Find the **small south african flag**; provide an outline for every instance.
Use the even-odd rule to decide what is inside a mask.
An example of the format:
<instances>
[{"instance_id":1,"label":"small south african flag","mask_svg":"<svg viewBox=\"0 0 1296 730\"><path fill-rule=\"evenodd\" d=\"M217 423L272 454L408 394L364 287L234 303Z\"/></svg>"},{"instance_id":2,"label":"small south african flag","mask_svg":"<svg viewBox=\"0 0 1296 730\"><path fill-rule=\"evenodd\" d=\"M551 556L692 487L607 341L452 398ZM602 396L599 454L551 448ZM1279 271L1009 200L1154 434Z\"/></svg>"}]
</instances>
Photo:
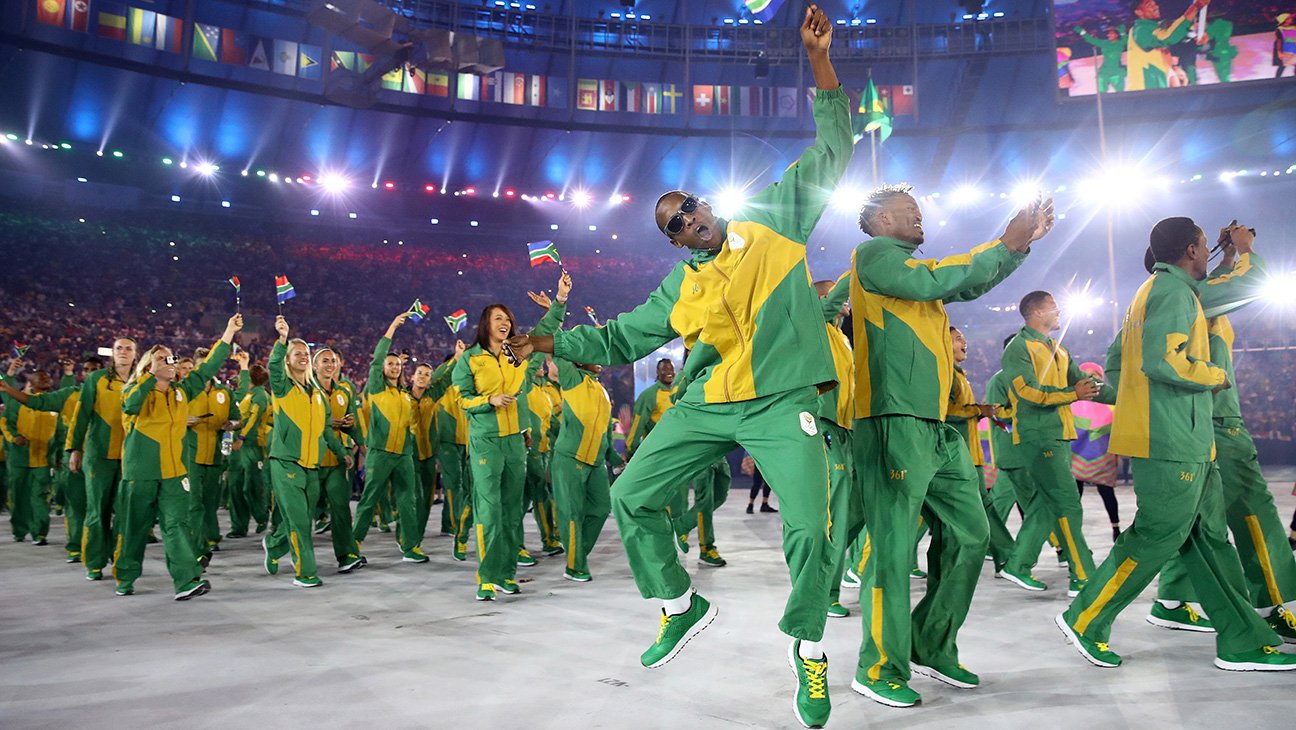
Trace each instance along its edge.
<instances>
[{"instance_id":1,"label":"small south african flag","mask_svg":"<svg viewBox=\"0 0 1296 730\"><path fill-rule=\"evenodd\" d=\"M236 294L241 293L241 282L237 276L232 276L227 282L236 290Z\"/></svg>"},{"instance_id":2,"label":"small south african flag","mask_svg":"<svg viewBox=\"0 0 1296 730\"><path fill-rule=\"evenodd\" d=\"M585 306L585 311L588 316L595 326L601 326L601 325L593 308L589 306Z\"/></svg>"},{"instance_id":3,"label":"small south african flag","mask_svg":"<svg viewBox=\"0 0 1296 730\"><path fill-rule=\"evenodd\" d=\"M466 312L462 309L460 309L443 318L453 333L457 333L465 328L467 320Z\"/></svg>"},{"instance_id":4,"label":"small south african flag","mask_svg":"<svg viewBox=\"0 0 1296 730\"><path fill-rule=\"evenodd\" d=\"M409 310L410 320L416 323L420 322L425 318L429 311L429 307L421 303L421 299L416 299Z\"/></svg>"},{"instance_id":5,"label":"small south african flag","mask_svg":"<svg viewBox=\"0 0 1296 730\"><path fill-rule=\"evenodd\" d=\"M527 244L530 260L530 265L534 267L546 262L550 262L561 265L561 259L554 243L548 240L532 242Z\"/></svg>"},{"instance_id":6,"label":"small south african flag","mask_svg":"<svg viewBox=\"0 0 1296 730\"><path fill-rule=\"evenodd\" d=\"M295 291L293 287L286 276L276 276L277 303L281 304L287 300L295 297Z\"/></svg>"},{"instance_id":7,"label":"small south african flag","mask_svg":"<svg viewBox=\"0 0 1296 730\"><path fill-rule=\"evenodd\" d=\"M24 358L31 346L21 344L15 341L12 350L13 357L20 359Z\"/></svg>"}]
</instances>

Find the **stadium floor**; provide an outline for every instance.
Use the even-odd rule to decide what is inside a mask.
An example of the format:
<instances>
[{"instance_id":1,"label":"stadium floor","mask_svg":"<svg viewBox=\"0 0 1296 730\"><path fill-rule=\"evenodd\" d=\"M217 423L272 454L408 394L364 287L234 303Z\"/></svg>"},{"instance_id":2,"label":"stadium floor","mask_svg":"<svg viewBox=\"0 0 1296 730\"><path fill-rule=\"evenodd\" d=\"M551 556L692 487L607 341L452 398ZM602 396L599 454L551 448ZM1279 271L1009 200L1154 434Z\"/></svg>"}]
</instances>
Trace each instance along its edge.
<instances>
[{"instance_id":1,"label":"stadium floor","mask_svg":"<svg viewBox=\"0 0 1296 730\"><path fill-rule=\"evenodd\" d=\"M474 602L474 563L452 562L448 537L428 537L429 565L402 564L392 536L372 534L365 544L370 566L348 577L321 570L324 588L293 589L288 563L275 578L262 574L257 539L227 540L208 573L214 592L184 604L173 602L159 547L150 547L135 597L114 597L112 580L87 584L80 566L62 563L62 523L58 520L48 548L5 541L0 549L0 724L7 728L172 726L209 727L487 727L588 728L798 727L790 711L794 680L786 662L787 644L776 627L787 585L774 515L746 515L737 489L715 519L720 551L731 563L722 569L696 567L694 551L688 561L696 586L719 606L718 621L670 664L653 672L639 668L637 655L655 636L654 606L638 598L611 521L590 562L595 582L578 585L561 579L562 558L549 558L522 574L523 594L491 603ZM1295 707L1293 674L1229 673L1214 668L1211 637L1155 628L1143 622L1152 589L1117 620L1112 642L1126 664L1115 671L1092 668L1062 640L1051 618L1066 606L1065 572L1049 553L1036 572L1052 588L1036 595L992 579L988 562L961 643L963 662L984 680L977 690L957 690L920 677L911 685L925 696L923 705L901 711L880 706L849 690L861 631L858 616L828 621L827 644L834 727L1038 727L1223 727L1243 717L1249 726L1287 727ZM1098 494L1087 491L1085 532L1097 556L1105 555L1112 542ZM1292 515L1292 470L1282 470L1270 482L1284 522ZM327 534L315 538L316 551L331 566ZM1133 494L1121 489L1124 521L1133 517ZM528 517L529 544L538 543Z\"/></svg>"}]
</instances>

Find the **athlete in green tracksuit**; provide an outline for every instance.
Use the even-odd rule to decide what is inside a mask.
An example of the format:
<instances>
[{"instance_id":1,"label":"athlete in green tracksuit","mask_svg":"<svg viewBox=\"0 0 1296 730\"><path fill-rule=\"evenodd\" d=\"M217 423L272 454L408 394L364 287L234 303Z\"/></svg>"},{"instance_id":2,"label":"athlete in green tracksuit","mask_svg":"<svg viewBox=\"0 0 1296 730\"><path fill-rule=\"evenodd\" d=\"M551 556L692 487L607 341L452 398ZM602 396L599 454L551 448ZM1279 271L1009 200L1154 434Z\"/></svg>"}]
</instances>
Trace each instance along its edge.
<instances>
[{"instance_id":1,"label":"athlete in green tracksuit","mask_svg":"<svg viewBox=\"0 0 1296 730\"><path fill-rule=\"evenodd\" d=\"M1110 28L1106 31L1106 40L1093 35L1078 26L1074 29L1077 35L1084 41L1097 49L1102 59L1097 71L1097 93L1121 92L1125 89L1126 71L1121 62L1121 58L1127 47L1126 25L1121 24L1118 29Z\"/></svg>"},{"instance_id":2,"label":"athlete in green tracksuit","mask_svg":"<svg viewBox=\"0 0 1296 730\"><path fill-rule=\"evenodd\" d=\"M542 364L527 395L527 405L531 421L531 441L527 453L527 468L524 509L529 505L541 536L543 550L546 555L556 555L565 551L559 533L554 495L552 487L552 445L559 432L563 404L561 394L546 373L546 365Z\"/></svg>"},{"instance_id":3,"label":"athlete in green tracksuit","mask_svg":"<svg viewBox=\"0 0 1296 730\"><path fill-rule=\"evenodd\" d=\"M155 521L160 524L167 565L178 601L209 592L210 584L201 578L201 568L194 552L188 520L191 504L190 485L182 458L184 436L187 430L188 404L217 373L230 354L233 336L243 327L240 313L230 317L221 339L214 344L207 358L183 379L177 379L177 369L169 349L158 344L146 351L122 394L122 412L129 423L122 453L122 517L124 524L114 556L114 573L117 595L130 595L141 572L146 542Z\"/></svg>"},{"instance_id":4,"label":"athlete in green tracksuit","mask_svg":"<svg viewBox=\"0 0 1296 730\"><path fill-rule=\"evenodd\" d=\"M591 581L588 558L610 513L609 478L606 461L611 431L611 399L598 378L602 368L598 365L577 365L560 358L554 358L562 400L562 425L552 449L551 466L559 532L567 557L564 578L578 582Z\"/></svg>"},{"instance_id":5,"label":"athlete in green tracksuit","mask_svg":"<svg viewBox=\"0 0 1296 730\"><path fill-rule=\"evenodd\" d=\"M493 304L486 307L478 323L476 343L467 349L454 368L452 378L459 391L461 405L469 420L468 458L472 475L472 517L475 522L478 559L477 600L495 600L497 590L511 595L519 592L515 571L524 555L522 526L526 465L525 427L531 422L525 398L543 359L538 356L514 363L503 350L506 339L514 334L514 319L506 306ZM572 281L565 273L560 278L555 302L533 330L539 334L551 333L561 326ZM528 554L523 562L534 563Z\"/></svg>"},{"instance_id":6,"label":"athlete in green tracksuit","mask_svg":"<svg viewBox=\"0 0 1296 730\"><path fill-rule=\"evenodd\" d=\"M351 509L351 470L346 461L330 451L321 452L319 472L321 490L324 495L333 550L339 573L349 573L366 563L354 536ZM357 432L355 392L338 378L341 360L333 349L325 347L315 352L312 357L312 364L317 383L329 407L329 428L348 455L356 446L351 434Z\"/></svg>"},{"instance_id":7,"label":"athlete in green tracksuit","mask_svg":"<svg viewBox=\"0 0 1296 730\"><path fill-rule=\"evenodd\" d=\"M445 492L445 509L449 511L453 538L452 557L460 561L466 560L468 534L472 524L471 475L467 459L468 421L460 403L460 391L454 383L452 371L452 382L440 401L441 411L438 415L438 463Z\"/></svg>"},{"instance_id":8,"label":"athlete in green tracksuit","mask_svg":"<svg viewBox=\"0 0 1296 730\"><path fill-rule=\"evenodd\" d=\"M854 326L856 389L855 460L862 486L865 517L872 548L860 592L864 634L853 689L884 705L903 707L918 703L920 696L908 687L911 669L958 687L975 687L980 679L960 665L955 637L967 614L988 543L988 525L970 452L957 430L944 422L954 379L953 348L945 302L975 300L1003 280L1023 262L1029 245L1050 230L1053 221L1051 201L1029 205L1010 222L1001 237L965 253L940 260L916 260L912 254L923 241L922 213L907 186L882 188L870 195L860 214L861 229L872 238L855 249L852 262L851 304ZM931 528L926 595L911 612L909 586L914 534L920 515Z\"/></svg>"},{"instance_id":9,"label":"athlete in green tracksuit","mask_svg":"<svg viewBox=\"0 0 1296 730\"><path fill-rule=\"evenodd\" d=\"M1211 20L1207 25L1205 31L1209 40L1209 44L1206 55L1213 65L1220 83L1230 83L1233 63L1239 52L1238 48L1231 43L1234 31L1234 23L1220 16Z\"/></svg>"},{"instance_id":10,"label":"athlete in green tracksuit","mask_svg":"<svg viewBox=\"0 0 1296 730\"><path fill-rule=\"evenodd\" d=\"M221 476L226 470L226 458L220 451L220 441L226 431L234 429L241 416L231 390L213 379L189 403L189 429L186 435L186 467L190 484L191 509L189 520L194 552L204 564L210 561L213 551L219 549L220 534L217 514L220 502ZM195 360L201 360L208 354L202 347L195 352Z\"/></svg>"},{"instance_id":11,"label":"athlete in green tracksuit","mask_svg":"<svg viewBox=\"0 0 1296 730\"><path fill-rule=\"evenodd\" d=\"M1023 505L1025 514L1010 561L1002 569L1002 578L1029 591L1043 591L1047 586L1030 575L1048 534L1055 529L1067 556L1070 575L1068 595L1074 596L1088 579L1094 568L1093 558L1082 533L1083 512L1071 470L1071 441L1077 437L1070 404L1081 399L1112 403L1115 393L1110 387L1103 388L1081 371L1067 351L1046 334L1058 328L1060 315L1055 299L1045 291L1032 291L1020 301L1019 311L1026 323L1002 353L1001 366L1010 386L1009 398L1013 411L1013 439L1016 453L1030 479L1036 497Z\"/></svg>"},{"instance_id":12,"label":"athlete in green tracksuit","mask_svg":"<svg viewBox=\"0 0 1296 730\"><path fill-rule=\"evenodd\" d=\"M103 570L114 549L120 530L113 517L117 510L124 433L121 403L122 389L135 364L137 345L131 338L117 338L113 343L112 361L108 367L87 377L82 384L77 413L67 444L69 451L69 470L85 474L86 508L81 537L81 552L87 580L101 580Z\"/></svg>"},{"instance_id":13,"label":"athlete in green tracksuit","mask_svg":"<svg viewBox=\"0 0 1296 730\"><path fill-rule=\"evenodd\" d=\"M1223 490L1225 515L1241 560L1252 604L1286 643L1296 643L1296 604L1296 559L1286 542L1283 522L1276 510L1268 484L1260 468L1256 447L1243 421L1236 387L1214 393L1212 407L1216 454L1208 479L1207 489L1218 488ZM1222 366L1230 383L1235 381L1232 353L1234 333L1227 314L1260 297L1258 284L1263 283L1264 263L1253 251L1250 231L1239 232L1234 246L1226 246L1223 261L1200 287L1201 301L1207 321L1212 362ZM1197 600L1186 563L1176 557L1161 572L1157 599L1148 622L1170 628L1190 628L1210 623L1205 619L1183 621L1187 602Z\"/></svg>"},{"instance_id":14,"label":"athlete in green tracksuit","mask_svg":"<svg viewBox=\"0 0 1296 730\"><path fill-rule=\"evenodd\" d=\"M77 390L75 378L65 377L60 389L49 393L50 375L43 371L35 371L28 376L26 390L18 391L7 383L0 384L0 398L5 406L3 419L0 419L0 431L6 443L13 496L11 523L14 541L21 542L29 534L36 545L45 545L50 524L49 503L52 482L50 453L52 444L59 445L56 439L61 409ZM10 364L9 377L13 377L23 364L19 358Z\"/></svg>"},{"instance_id":15,"label":"athlete in green tracksuit","mask_svg":"<svg viewBox=\"0 0 1296 730\"><path fill-rule=\"evenodd\" d=\"M676 371L673 362L669 359L664 358L658 361L656 368L657 379L654 383L643 390L636 398L633 405L631 426L626 438L627 459L631 458L634 452L669 408L674 404L676 395L679 391L676 384Z\"/></svg>"},{"instance_id":16,"label":"athlete in green tracksuit","mask_svg":"<svg viewBox=\"0 0 1296 730\"><path fill-rule=\"evenodd\" d=\"M717 552L712 514L726 501L732 484L731 468L726 455L693 477L690 483L694 496L693 505L687 505L687 488L682 491L678 509L672 506L673 524L682 550L687 553L689 533L696 528L698 532L699 560L702 564L714 567L724 567L728 562Z\"/></svg>"},{"instance_id":17,"label":"athlete in green tracksuit","mask_svg":"<svg viewBox=\"0 0 1296 730\"><path fill-rule=\"evenodd\" d=\"M598 328L581 325L551 337L516 338L511 344L527 353L533 348L577 363L630 364L680 336L690 354L685 363L686 391L636 450L613 490L613 510L640 595L662 600L658 638L640 658L648 668L662 666L713 620L717 609L691 589L691 580L676 556L675 537L665 510L682 483L738 446L746 449L778 495L783 523L783 547L793 586L779 628L792 637L788 658L799 678L794 710L807 727L826 722L831 708L826 685L827 660L821 648L828 584L837 553L828 536L829 471L817 417L819 391L837 386L819 299L810 285L805 246L853 152L849 103L828 57L832 25L820 9L809 6L800 30L818 90L813 103L816 141L784 174L782 180L762 190L731 221L716 217L709 205L689 193L674 190L660 197L655 208L656 224L675 247L691 249L690 260L680 262L643 304Z\"/></svg>"},{"instance_id":18,"label":"athlete in green tracksuit","mask_svg":"<svg viewBox=\"0 0 1296 730\"><path fill-rule=\"evenodd\" d=\"M1208 327L1198 296L1198 281L1206 277L1209 248L1201 230L1188 218L1168 218L1156 224L1151 233L1152 275L1139 289L1129 307L1118 343L1109 354L1106 373L1120 372L1109 452L1130 457L1138 506L1133 524L1118 537L1109 555L1065 612L1056 616L1056 624L1089 662L1101 667L1118 667L1122 658L1107 645L1113 620L1151 581L1171 557L1183 558L1199 597L1216 630L1216 666L1228 670L1296 670L1296 655L1281 654L1272 648L1283 641L1252 608L1237 552L1228 544L1222 490L1209 488L1207 476L1215 453L1211 392L1231 385L1223 368L1211 363Z\"/></svg>"},{"instance_id":19,"label":"athlete in green tracksuit","mask_svg":"<svg viewBox=\"0 0 1296 730\"><path fill-rule=\"evenodd\" d=\"M1129 33L1126 51L1126 61L1128 69L1127 90L1165 88L1169 86L1170 66L1163 50L1184 40L1191 29L1197 13L1210 0L1195 0L1182 15L1166 24L1162 24L1161 11L1156 0L1137 0L1134 5L1135 20Z\"/></svg>"},{"instance_id":20,"label":"athlete in green tracksuit","mask_svg":"<svg viewBox=\"0 0 1296 730\"><path fill-rule=\"evenodd\" d=\"M271 483L275 493L275 510L280 516L278 525L262 540L267 574L277 574L279 557L292 552L295 572L293 584L300 587L320 587L312 540L315 506L318 502L321 485L319 466L326 451L332 452L337 459L349 467L351 459L332 429L330 407L313 377L308 344L299 339L289 340L289 325L281 314L275 320L275 330L279 334L268 360L274 420L267 451ZM347 561L353 568L362 561L356 553Z\"/></svg>"},{"instance_id":21,"label":"athlete in green tracksuit","mask_svg":"<svg viewBox=\"0 0 1296 730\"><path fill-rule=\"evenodd\" d=\"M402 362L398 356L390 353L391 340L397 328L406 322L410 312L405 312L394 318L375 348L365 388L365 407L370 417L366 437L365 486L356 509L354 536L358 543L362 543L369 529L380 495L387 491L390 481L399 517L397 541L402 553L402 562L426 563L430 559L421 551L422 534L419 530L419 498L414 472L414 446L411 425L413 418L413 405L408 393L401 388Z\"/></svg>"},{"instance_id":22,"label":"athlete in green tracksuit","mask_svg":"<svg viewBox=\"0 0 1296 730\"><path fill-rule=\"evenodd\" d=\"M86 507L85 478L83 471L72 471L70 453L62 459L57 479L61 482L64 499L64 522L67 539L65 547L68 563L81 562L81 542ZM80 384L75 392L65 402L60 414L60 447L69 453L71 449L71 437L80 405ZM82 382L103 367L103 361L96 356L84 359L82 363Z\"/></svg>"},{"instance_id":23,"label":"athlete in green tracksuit","mask_svg":"<svg viewBox=\"0 0 1296 730\"><path fill-rule=\"evenodd\" d=\"M414 450L413 457L416 492L416 524L413 529L421 542L429 520L436 480L435 448L437 439L436 426L436 415L439 410L439 399L444 393L449 383L449 375L454 364L452 359L434 369L430 364L422 363L415 367L408 394L412 407L410 427Z\"/></svg>"},{"instance_id":24,"label":"athlete in green tracksuit","mask_svg":"<svg viewBox=\"0 0 1296 730\"><path fill-rule=\"evenodd\" d=\"M238 402L242 417L235 438L234 451L230 458L231 467L228 473L230 529L225 538L242 538L248 535L249 521L255 521L257 534L264 531L269 520L267 487L265 477L265 448L270 429L271 399L266 387L269 381L268 371L259 364L248 367L248 357L244 351L234 355L240 364L240 372L234 397Z\"/></svg>"}]
</instances>

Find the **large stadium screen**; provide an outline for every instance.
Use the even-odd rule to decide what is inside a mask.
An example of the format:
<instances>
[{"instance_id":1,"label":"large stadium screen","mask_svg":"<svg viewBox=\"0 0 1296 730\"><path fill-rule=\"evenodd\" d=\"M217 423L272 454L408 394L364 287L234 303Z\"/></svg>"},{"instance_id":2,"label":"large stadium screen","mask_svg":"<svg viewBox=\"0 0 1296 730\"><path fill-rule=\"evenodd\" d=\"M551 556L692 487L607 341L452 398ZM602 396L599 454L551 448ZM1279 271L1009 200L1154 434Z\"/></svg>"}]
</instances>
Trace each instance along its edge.
<instances>
[{"instance_id":1,"label":"large stadium screen","mask_svg":"<svg viewBox=\"0 0 1296 730\"><path fill-rule=\"evenodd\" d=\"M1093 95L1097 91L1119 93L1296 77L1296 0L1054 0L1058 85L1062 94L1069 97Z\"/></svg>"}]
</instances>

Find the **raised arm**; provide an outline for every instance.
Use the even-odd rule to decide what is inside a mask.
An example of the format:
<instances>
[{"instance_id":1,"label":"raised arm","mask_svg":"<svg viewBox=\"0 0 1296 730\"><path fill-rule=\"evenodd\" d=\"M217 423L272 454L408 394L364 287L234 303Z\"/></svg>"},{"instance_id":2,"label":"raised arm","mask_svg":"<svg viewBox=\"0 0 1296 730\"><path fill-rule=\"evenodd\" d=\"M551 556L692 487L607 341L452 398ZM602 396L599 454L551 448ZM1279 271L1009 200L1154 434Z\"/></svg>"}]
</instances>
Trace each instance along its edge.
<instances>
[{"instance_id":1,"label":"raised arm","mask_svg":"<svg viewBox=\"0 0 1296 730\"><path fill-rule=\"evenodd\" d=\"M848 271L839 277L836 283L826 296L820 299L825 323L832 323L841 312L843 306L849 298L850 286L850 272Z\"/></svg>"},{"instance_id":2,"label":"raised arm","mask_svg":"<svg viewBox=\"0 0 1296 730\"><path fill-rule=\"evenodd\" d=\"M214 379L230 354L231 348L228 342L221 340L212 347L208 355L202 362L198 364L190 374L175 384L191 399L201 393L208 383Z\"/></svg>"},{"instance_id":3,"label":"raised arm","mask_svg":"<svg viewBox=\"0 0 1296 730\"><path fill-rule=\"evenodd\" d=\"M150 374L143 374L123 395L122 409L126 415L139 415L149 394L153 392L156 386L156 379Z\"/></svg>"},{"instance_id":4,"label":"raised arm","mask_svg":"<svg viewBox=\"0 0 1296 730\"><path fill-rule=\"evenodd\" d=\"M269 378L270 392L277 398L282 398L290 392L292 384L286 370L286 356L287 350L286 339L282 338L275 342L268 358L267 367Z\"/></svg>"},{"instance_id":5,"label":"raised arm","mask_svg":"<svg viewBox=\"0 0 1296 730\"><path fill-rule=\"evenodd\" d=\"M1010 252L999 239L977 247L968 253L948 257L941 260L915 260L901 248L884 243L866 243L857 248L854 257L854 269L862 287L869 292L911 301L951 301L963 299L964 292L991 288L1017 268L1024 259L1024 255Z\"/></svg>"}]
</instances>

